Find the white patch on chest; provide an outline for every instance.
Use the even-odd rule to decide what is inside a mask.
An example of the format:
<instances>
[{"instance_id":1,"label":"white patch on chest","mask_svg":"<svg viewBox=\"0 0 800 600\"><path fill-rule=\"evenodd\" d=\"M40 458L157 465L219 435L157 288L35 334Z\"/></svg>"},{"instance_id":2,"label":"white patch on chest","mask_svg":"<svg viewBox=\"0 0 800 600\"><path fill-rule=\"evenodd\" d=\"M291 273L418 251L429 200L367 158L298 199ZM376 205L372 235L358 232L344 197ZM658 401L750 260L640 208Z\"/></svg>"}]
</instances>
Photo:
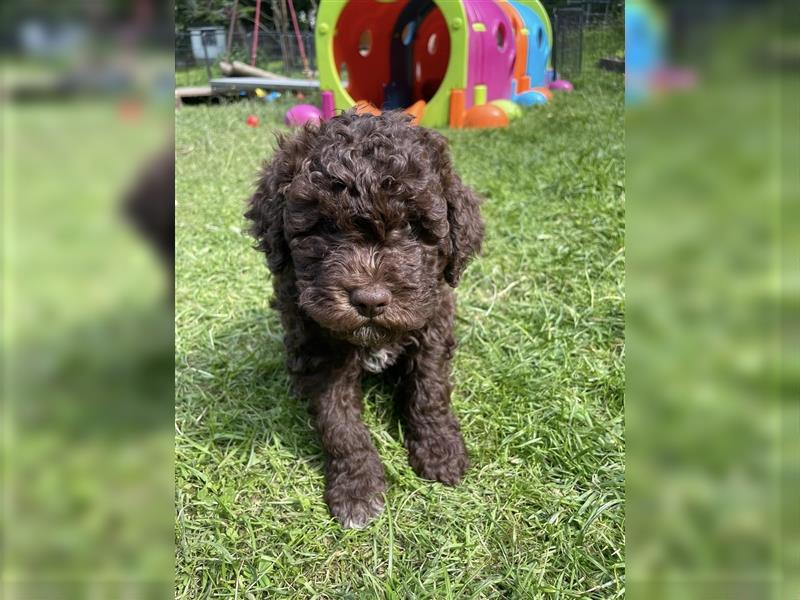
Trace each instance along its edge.
<instances>
[{"instance_id":1,"label":"white patch on chest","mask_svg":"<svg viewBox=\"0 0 800 600\"><path fill-rule=\"evenodd\" d=\"M398 349L390 347L382 347L382 348L366 350L363 353L361 359L362 367L368 372L376 374L380 373L395 363L399 353Z\"/></svg>"}]
</instances>

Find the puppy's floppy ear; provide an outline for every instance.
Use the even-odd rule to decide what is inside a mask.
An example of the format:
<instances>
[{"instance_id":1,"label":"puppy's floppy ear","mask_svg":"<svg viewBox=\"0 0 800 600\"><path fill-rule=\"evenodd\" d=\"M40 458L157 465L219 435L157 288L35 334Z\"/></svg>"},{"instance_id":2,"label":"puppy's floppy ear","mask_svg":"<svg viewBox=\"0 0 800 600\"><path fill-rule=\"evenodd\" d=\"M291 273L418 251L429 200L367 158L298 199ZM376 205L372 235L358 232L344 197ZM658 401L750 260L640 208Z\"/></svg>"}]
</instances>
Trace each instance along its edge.
<instances>
[{"instance_id":1,"label":"puppy's floppy ear","mask_svg":"<svg viewBox=\"0 0 800 600\"><path fill-rule=\"evenodd\" d=\"M423 130L427 139L428 148L431 155L431 161L438 171L441 181L441 190L447 206L450 248L444 274L446 280L450 286L456 287L468 263L480 250L484 232L484 227L480 212L481 199L474 191L463 183L453 167L446 138L439 133L429 130Z\"/></svg>"},{"instance_id":2,"label":"puppy's floppy ear","mask_svg":"<svg viewBox=\"0 0 800 600\"><path fill-rule=\"evenodd\" d=\"M284 213L287 189L294 179L300 161L305 154L306 137L312 134L303 129L293 136L277 136L277 148L272 158L264 163L260 172L256 191L249 201L245 217L252 222L250 232L257 240L256 248L266 253L269 270L275 275L287 268L291 261L289 246L284 234Z\"/></svg>"}]
</instances>

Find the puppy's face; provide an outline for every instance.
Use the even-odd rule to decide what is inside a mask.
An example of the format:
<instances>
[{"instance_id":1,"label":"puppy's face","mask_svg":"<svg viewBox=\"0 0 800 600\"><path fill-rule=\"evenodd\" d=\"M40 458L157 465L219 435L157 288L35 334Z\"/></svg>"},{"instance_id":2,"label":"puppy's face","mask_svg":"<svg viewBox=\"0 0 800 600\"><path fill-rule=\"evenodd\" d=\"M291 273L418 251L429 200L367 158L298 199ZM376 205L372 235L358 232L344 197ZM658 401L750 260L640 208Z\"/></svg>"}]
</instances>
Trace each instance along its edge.
<instances>
[{"instance_id":1,"label":"puppy's face","mask_svg":"<svg viewBox=\"0 0 800 600\"><path fill-rule=\"evenodd\" d=\"M298 305L304 313L334 335L361 346L376 346L423 327L438 308L440 287L446 283L455 286L465 263L479 248L483 232L476 195L459 181L452 169L444 138L428 130L410 126L406 117L390 113L379 117L345 114L322 124L318 130L306 129L282 141L274 159L267 165L247 215L254 223L253 230L274 274L295 279Z\"/></svg>"},{"instance_id":2,"label":"puppy's face","mask_svg":"<svg viewBox=\"0 0 800 600\"><path fill-rule=\"evenodd\" d=\"M405 186L390 184L388 176L381 186L372 188L349 187L339 180L327 177L316 184L310 197L289 191L284 224L299 293L299 305L307 315L336 335L358 345L378 345L424 325L436 309L443 268L441 245L448 231L446 220L431 224L430 208L440 204L441 219L445 216L444 200L433 196L413 197ZM385 176L379 169L371 172L377 181ZM291 188L308 188L297 183Z\"/></svg>"}]
</instances>

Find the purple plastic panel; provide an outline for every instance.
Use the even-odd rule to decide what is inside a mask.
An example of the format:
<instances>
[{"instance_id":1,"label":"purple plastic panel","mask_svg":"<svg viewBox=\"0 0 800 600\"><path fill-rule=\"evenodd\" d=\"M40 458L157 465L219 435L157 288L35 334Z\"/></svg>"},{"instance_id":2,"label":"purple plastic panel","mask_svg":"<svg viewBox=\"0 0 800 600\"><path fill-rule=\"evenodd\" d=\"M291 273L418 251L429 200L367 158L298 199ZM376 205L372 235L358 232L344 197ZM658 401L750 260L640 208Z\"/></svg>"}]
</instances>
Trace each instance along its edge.
<instances>
[{"instance_id":1,"label":"purple plastic panel","mask_svg":"<svg viewBox=\"0 0 800 600\"><path fill-rule=\"evenodd\" d=\"M487 86L487 101L510 98L515 52L512 24L501 8L494 2L483 0L463 0L468 23L469 45L467 91L465 95L466 109L473 105L473 86L482 84ZM475 31L474 26L477 22L485 27L485 31Z\"/></svg>"}]
</instances>

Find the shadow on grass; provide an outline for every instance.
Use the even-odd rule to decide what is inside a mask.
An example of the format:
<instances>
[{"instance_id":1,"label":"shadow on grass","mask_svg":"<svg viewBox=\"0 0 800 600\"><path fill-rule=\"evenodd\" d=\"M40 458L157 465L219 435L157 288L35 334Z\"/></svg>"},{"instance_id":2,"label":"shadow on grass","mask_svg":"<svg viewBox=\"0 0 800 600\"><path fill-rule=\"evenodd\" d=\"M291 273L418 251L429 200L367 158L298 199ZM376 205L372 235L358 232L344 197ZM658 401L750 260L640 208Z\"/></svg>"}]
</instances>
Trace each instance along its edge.
<instances>
[{"instance_id":1,"label":"shadow on grass","mask_svg":"<svg viewBox=\"0 0 800 600\"><path fill-rule=\"evenodd\" d=\"M176 397L179 425L183 434L202 444L209 442L223 455L234 451L244 457L256 452L302 463L321 476L324 471L324 457L307 400L294 394L285 364L283 333L274 310L251 310L212 336L214 341L178 359L178 378ZM395 440L399 442L399 416L394 396L398 375L394 370L382 375L369 375L362 380L364 396L364 417L374 436L377 428L387 429Z\"/></svg>"},{"instance_id":2,"label":"shadow on grass","mask_svg":"<svg viewBox=\"0 0 800 600\"><path fill-rule=\"evenodd\" d=\"M244 455L270 448L289 449L297 460L311 462L320 472L323 464L321 449L312 425L306 402L293 394L286 369L282 333L275 314L270 309L260 310L254 309L207 336L206 343L176 358L176 412L180 432L178 442L180 446L181 437L190 439L195 444L212 445L221 453L240 452Z\"/></svg>"}]
</instances>

